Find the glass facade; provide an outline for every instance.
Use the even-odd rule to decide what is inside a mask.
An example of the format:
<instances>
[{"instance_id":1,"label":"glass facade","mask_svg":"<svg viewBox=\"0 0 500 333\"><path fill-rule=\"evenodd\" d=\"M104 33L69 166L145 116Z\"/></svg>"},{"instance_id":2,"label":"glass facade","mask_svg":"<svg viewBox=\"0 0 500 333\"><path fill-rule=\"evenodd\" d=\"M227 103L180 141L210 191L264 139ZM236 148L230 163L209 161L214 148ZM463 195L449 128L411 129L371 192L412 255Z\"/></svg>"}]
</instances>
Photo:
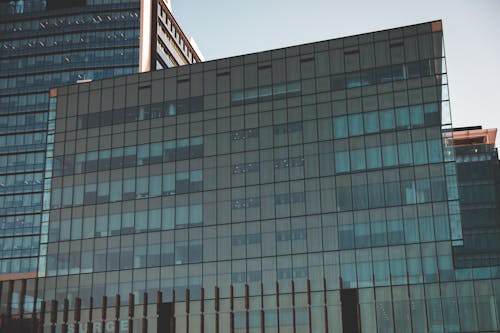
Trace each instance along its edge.
<instances>
[{"instance_id":1,"label":"glass facade","mask_svg":"<svg viewBox=\"0 0 500 333\"><path fill-rule=\"evenodd\" d=\"M457 176L458 180L464 239L464 246L454 248L455 263L457 267L487 271L489 266L498 266L500 262L500 224L500 168L497 149L495 146L496 130L484 130L480 127L470 127L468 128L456 128L454 134L454 143L456 147Z\"/></svg>"},{"instance_id":2,"label":"glass facade","mask_svg":"<svg viewBox=\"0 0 500 333\"><path fill-rule=\"evenodd\" d=\"M146 73L129 75L52 89L47 96L47 151L40 161L46 169L23 169L22 184L9 175L3 183L12 197L40 194L39 198L20 197L17 208L26 211L39 204L40 237L32 240L28 224L24 235L15 237L36 250L40 265L36 281L1 283L1 313L33 310L34 300L59 300L53 311L63 311L65 297L71 310L78 296L83 309L103 307L103 295L108 296L106 306L122 305L122 317L111 309L107 319L94 313L93 331L127 331L130 324L139 332L141 320L124 312L129 292L133 303L151 303L141 315L148 319L149 331L206 332L490 332L500 331L500 271L494 262L478 267L457 265L457 252L468 247L467 225L461 221L464 199L477 197L464 194L460 168L468 154L454 154L441 21L416 25ZM143 291L153 295L159 290L164 293L157 306L155 297L143 298ZM6 233L20 230L12 222L5 227ZM10 159L5 170L21 166ZM87 309L80 323L91 321ZM46 331L52 321L46 310ZM54 323L68 320L60 315ZM17 145L1 145L8 150Z\"/></svg>"},{"instance_id":3,"label":"glass facade","mask_svg":"<svg viewBox=\"0 0 500 333\"><path fill-rule=\"evenodd\" d=\"M38 0L17 0L0 3L0 92L0 275L0 279L16 277L12 274L31 272L35 275L38 270L37 259L39 254L44 166L47 146L52 151L52 142L47 141L49 118L47 107L49 103L47 92L49 88L87 80L96 80L138 72L139 64L140 0L84 0L80 1ZM182 65L200 60L176 21L163 1L155 1L152 14L143 21L163 29L154 29L151 43L152 59L158 68ZM90 127L106 123L106 119L89 119L84 125ZM89 172L91 153L87 158L85 172ZM124 156L130 159L131 150L136 147L129 147ZM108 152L102 151L99 159L103 159ZM64 161L66 168L71 156L67 156ZM144 147L139 147L138 153L142 157ZM120 153L113 150L113 159ZM82 157L76 156L77 166ZM179 141L179 151L183 144ZM166 61L171 58L178 61ZM114 162L110 166L117 167Z\"/></svg>"},{"instance_id":4,"label":"glass facade","mask_svg":"<svg viewBox=\"0 0 500 333\"><path fill-rule=\"evenodd\" d=\"M20 0L0 3L0 48L0 147L0 249L0 274L32 272L36 274L39 253L43 185L46 145L47 147L48 99L47 90L51 87L74 83L79 80L97 79L138 72L139 1L97 1L69 2L65 5L59 1L26 1Z\"/></svg>"},{"instance_id":5,"label":"glass facade","mask_svg":"<svg viewBox=\"0 0 500 333\"><path fill-rule=\"evenodd\" d=\"M49 186L44 187L43 253L40 261L46 263L42 288L44 300L81 297L85 308L91 295L97 307L103 294L111 298L133 292L138 301L143 292L164 291L168 302L176 300L176 331L212 331L220 323L221 331L285 331L444 332L494 331L499 329L498 268L492 265L479 271L454 267L453 249L463 243L457 174L452 137L441 21L191 65L167 70L52 89L53 128L47 139L54 144L46 165L54 165Z\"/></svg>"}]
</instances>

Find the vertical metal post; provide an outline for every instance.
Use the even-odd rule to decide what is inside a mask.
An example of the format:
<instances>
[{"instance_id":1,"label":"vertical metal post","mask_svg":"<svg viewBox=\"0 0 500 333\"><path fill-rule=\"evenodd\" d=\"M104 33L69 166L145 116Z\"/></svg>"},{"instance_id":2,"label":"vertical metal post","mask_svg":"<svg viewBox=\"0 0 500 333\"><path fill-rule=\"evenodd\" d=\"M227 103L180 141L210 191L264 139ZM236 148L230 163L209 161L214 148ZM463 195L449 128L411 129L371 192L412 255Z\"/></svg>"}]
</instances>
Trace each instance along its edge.
<instances>
[{"instance_id":1,"label":"vertical metal post","mask_svg":"<svg viewBox=\"0 0 500 333\"><path fill-rule=\"evenodd\" d=\"M244 295L245 317L245 332L248 333L249 333L249 288L248 284L245 283L244 290Z\"/></svg>"},{"instance_id":2,"label":"vertical metal post","mask_svg":"<svg viewBox=\"0 0 500 333\"><path fill-rule=\"evenodd\" d=\"M23 279L21 282L21 289L19 299L19 318L22 320L24 316L25 294L26 296L27 283L26 279Z\"/></svg>"},{"instance_id":3,"label":"vertical metal post","mask_svg":"<svg viewBox=\"0 0 500 333\"><path fill-rule=\"evenodd\" d=\"M162 297L163 295L161 291L157 291L156 297L156 301L157 307L156 306L157 324L157 330L159 329L161 321L160 319L161 307L163 302ZM141 333L145 333L147 332L143 332Z\"/></svg>"},{"instance_id":4,"label":"vertical metal post","mask_svg":"<svg viewBox=\"0 0 500 333\"><path fill-rule=\"evenodd\" d=\"M57 312L58 303L56 300L52 300L51 303L50 315L51 329L51 333L56 333Z\"/></svg>"},{"instance_id":5,"label":"vertical metal post","mask_svg":"<svg viewBox=\"0 0 500 333\"><path fill-rule=\"evenodd\" d=\"M6 320L6 324L9 325L10 325L12 317L12 304L14 288L14 281L12 280L10 280L8 286L7 303Z\"/></svg>"},{"instance_id":6,"label":"vertical metal post","mask_svg":"<svg viewBox=\"0 0 500 333\"><path fill-rule=\"evenodd\" d=\"M312 324L311 301L311 294L310 283L310 279L307 279L306 284L307 290L307 294L308 312L308 322L309 332L312 333Z\"/></svg>"},{"instance_id":7,"label":"vertical metal post","mask_svg":"<svg viewBox=\"0 0 500 333\"><path fill-rule=\"evenodd\" d=\"M189 319L190 311L190 289L188 288L186 288L185 293L185 303L186 309L185 307L186 317L186 333L189 333L189 329L190 325L189 326L190 318Z\"/></svg>"},{"instance_id":8,"label":"vertical metal post","mask_svg":"<svg viewBox=\"0 0 500 333\"><path fill-rule=\"evenodd\" d=\"M204 303L205 297L204 290L203 286L200 290L200 332L203 333L204 333Z\"/></svg>"},{"instance_id":9,"label":"vertical metal post","mask_svg":"<svg viewBox=\"0 0 500 333\"><path fill-rule=\"evenodd\" d=\"M86 333L92 333L93 323L93 297L91 296L89 300L89 311L88 309L89 316L87 324L87 328Z\"/></svg>"},{"instance_id":10,"label":"vertical metal post","mask_svg":"<svg viewBox=\"0 0 500 333\"><path fill-rule=\"evenodd\" d=\"M115 320L114 331L115 333L119 333L120 321L120 303L121 305L120 299L120 295L117 294L115 300Z\"/></svg>"},{"instance_id":11,"label":"vertical metal post","mask_svg":"<svg viewBox=\"0 0 500 333\"><path fill-rule=\"evenodd\" d=\"M295 333L296 333L296 321L295 302L295 285L294 280L291 281L292 297L292 319L293 327L292 332Z\"/></svg>"},{"instance_id":12,"label":"vertical metal post","mask_svg":"<svg viewBox=\"0 0 500 333\"><path fill-rule=\"evenodd\" d=\"M4 330L6 324L5 321L5 315L6 314L2 313L0 315L0 331L3 330ZM1 280L0 282L0 298L1 300L2 292L3 283Z\"/></svg>"},{"instance_id":13,"label":"vertical metal post","mask_svg":"<svg viewBox=\"0 0 500 333\"><path fill-rule=\"evenodd\" d=\"M74 331L75 333L79 333L80 331L81 311L81 298L77 297L75 298L74 307Z\"/></svg>"},{"instance_id":14,"label":"vertical metal post","mask_svg":"<svg viewBox=\"0 0 500 333\"><path fill-rule=\"evenodd\" d=\"M265 329L265 319L264 306L263 285L261 282L260 289L261 302L260 319L260 332L263 333L264 333Z\"/></svg>"},{"instance_id":15,"label":"vertical metal post","mask_svg":"<svg viewBox=\"0 0 500 333\"><path fill-rule=\"evenodd\" d=\"M323 289L324 307L324 320L325 332L329 332L328 310L327 293L327 287L326 278L323 278Z\"/></svg>"},{"instance_id":16,"label":"vertical metal post","mask_svg":"<svg viewBox=\"0 0 500 333\"><path fill-rule=\"evenodd\" d=\"M233 333L234 331L234 289L233 285L230 285L230 333Z\"/></svg>"},{"instance_id":17,"label":"vertical metal post","mask_svg":"<svg viewBox=\"0 0 500 333\"><path fill-rule=\"evenodd\" d=\"M37 310L38 290L38 278L36 278L34 282L34 289L33 300L32 319L32 333L34 333L38 332L37 314Z\"/></svg>"},{"instance_id":18,"label":"vertical metal post","mask_svg":"<svg viewBox=\"0 0 500 333\"><path fill-rule=\"evenodd\" d=\"M102 299L102 307L101 312L102 328L104 329L106 325L107 313L107 296L103 296Z\"/></svg>"},{"instance_id":19,"label":"vertical metal post","mask_svg":"<svg viewBox=\"0 0 500 333\"><path fill-rule=\"evenodd\" d=\"M218 333L219 331L219 289L216 285L214 292L215 290L215 333Z\"/></svg>"},{"instance_id":20,"label":"vertical metal post","mask_svg":"<svg viewBox=\"0 0 500 333\"><path fill-rule=\"evenodd\" d=\"M38 326L38 333L42 333L44 332L45 316L46 303L45 301L41 301L40 312L40 318Z\"/></svg>"},{"instance_id":21,"label":"vertical metal post","mask_svg":"<svg viewBox=\"0 0 500 333\"><path fill-rule=\"evenodd\" d=\"M144 292L143 297L143 309L142 327L142 333L147 333L147 324L148 306L148 293L146 292Z\"/></svg>"},{"instance_id":22,"label":"vertical metal post","mask_svg":"<svg viewBox=\"0 0 500 333\"><path fill-rule=\"evenodd\" d=\"M63 302L63 314L62 333L67 333L68 329L68 323L67 325L68 320L69 302L67 298L65 298Z\"/></svg>"},{"instance_id":23,"label":"vertical metal post","mask_svg":"<svg viewBox=\"0 0 500 333\"><path fill-rule=\"evenodd\" d=\"M175 289L173 289L172 292L172 317L170 321L170 332L175 332L176 325L175 310L176 296Z\"/></svg>"},{"instance_id":24,"label":"vertical metal post","mask_svg":"<svg viewBox=\"0 0 500 333\"><path fill-rule=\"evenodd\" d=\"M129 333L133 333L133 322L135 302L135 296L133 293L129 293L128 304L128 331Z\"/></svg>"},{"instance_id":25,"label":"vertical metal post","mask_svg":"<svg viewBox=\"0 0 500 333\"><path fill-rule=\"evenodd\" d=\"M277 280L275 284L276 294L276 308L277 328L277 333L280 333L280 315L279 317L280 311L280 296L279 287L279 283Z\"/></svg>"}]
</instances>

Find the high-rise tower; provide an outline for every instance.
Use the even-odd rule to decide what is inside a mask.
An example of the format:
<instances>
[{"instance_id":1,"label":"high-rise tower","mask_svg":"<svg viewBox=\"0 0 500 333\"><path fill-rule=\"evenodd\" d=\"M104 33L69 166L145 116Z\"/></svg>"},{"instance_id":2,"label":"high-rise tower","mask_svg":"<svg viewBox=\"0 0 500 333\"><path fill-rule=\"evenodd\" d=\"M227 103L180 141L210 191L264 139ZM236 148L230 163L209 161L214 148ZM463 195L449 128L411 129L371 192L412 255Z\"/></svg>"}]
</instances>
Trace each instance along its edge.
<instances>
[{"instance_id":1,"label":"high-rise tower","mask_svg":"<svg viewBox=\"0 0 500 333\"><path fill-rule=\"evenodd\" d=\"M460 197L464 242L463 246L456 247L454 252L455 266L463 268L475 269L475 275L480 276L492 266L500 266L500 165L497 149L495 145L497 129L484 129L479 126L475 127L456 128L453 133L453 141L456 149L457 175Z\"/></svg>"},{"instance_id":2,"label":"high-rise tower","mask_svg":"<svg viewBox=\"0 0 500 333\"><path fill-rule=\"evenodd\" d=\"M85 0L73 1L51 0L0 1L0 279L36 276L38 255L45 250L40 239L43 180L46 147L53 142L47 142L48 90L51 87L112 77L138 72L140 55L139 40L146 40L152 66L140 68L144 71L199 62L200 58L172 15L170 4L162 1L130 0ZM151 27L151 33L140 39L141 25ZM139 10L149 4L147 14Z\"/></svg>"}]
</instances>

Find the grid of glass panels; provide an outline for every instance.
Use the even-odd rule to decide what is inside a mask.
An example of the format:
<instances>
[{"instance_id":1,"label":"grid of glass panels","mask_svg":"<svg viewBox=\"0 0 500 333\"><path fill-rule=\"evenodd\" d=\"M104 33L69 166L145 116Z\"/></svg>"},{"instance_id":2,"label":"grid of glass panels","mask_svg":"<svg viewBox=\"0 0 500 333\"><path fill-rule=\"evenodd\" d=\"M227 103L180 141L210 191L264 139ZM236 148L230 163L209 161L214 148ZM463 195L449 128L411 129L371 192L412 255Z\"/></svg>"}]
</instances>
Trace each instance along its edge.
<instances>
[{"instance_id":1,"label":"grid of glass panels","mask_svg":"<svg viewBox=\"0 0 500 333\"><path fill-rule=\"evenodd\" d=\"M122 197L115 202L95 202L51 208L49 223L50 237L47 247L47 262L46 297L127 293L159 289L184 295L186 286L192 289L191 297L197 300L200 286L206 289L205 299L214 299L213 286L220 286L221 297L229 297L230 284L234 287L234 297L243 297L245 284L274 298L278 281L280 293L289 296L293 279L298 293L305 293L308 279L311 291L318 293L311 306L322 307L321 290L338 293L341 288L359 288L363 330L389 332L405 325L395 305L412 299L412 318L427 327L442 327L445 317L447 328L468 326L457 321L457 311L443 314L443 308L433 297L441 289L447 303L479 306L466 301L473 277L498 277L498 269L491 267L485 276L453 269L453 245L462 240L453 150L448 145L446 131L450 118L441 29L433 30L432 23L204 63L164 71L58 89L54 156L89 156L89 153L145 145L161 147L164 142L202 138L203 153L181 159L158 159L157 163L134 163L114 169L99 167L75 173L72 165L52 180L52 194L96 185L201 169L203 182L196 193L160 193L153 197ZM101 157L104 165L110 160L108 155ZM251 311L261 309L252 303ZM116 122L100 119L123 119Z\"/></svg>"},{"instance_id":2,"label":"grid of glass panels","mask_svg":"<svg viewBox=\"0 0 500 333\"><path fill-rule=\"evenodd\" d=\"M0 273L36 272L39 252L42 200L42 176L45 159L49 100L47 92L50 87L73 83L83 79L98 79L137 72L138 59L139 3L134 1L114 2L113 8L108 7L108 2L99 1L100 7L83 6L64 9L56 12L49 10L54 2L21 0L2 3L0 7L0 30L2 34L0 64L0 148L0 222L1 228L0 241L3 252L0 262Z\"/></svg>"}]
</instances>

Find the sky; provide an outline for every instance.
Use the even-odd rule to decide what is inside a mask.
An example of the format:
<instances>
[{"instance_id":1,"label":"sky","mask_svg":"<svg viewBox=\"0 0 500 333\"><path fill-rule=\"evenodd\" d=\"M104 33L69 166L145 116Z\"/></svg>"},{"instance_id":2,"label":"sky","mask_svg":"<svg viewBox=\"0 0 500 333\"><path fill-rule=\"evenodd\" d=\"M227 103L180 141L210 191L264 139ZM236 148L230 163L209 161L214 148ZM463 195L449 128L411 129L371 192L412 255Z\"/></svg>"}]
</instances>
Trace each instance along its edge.
<instances>
[{"instance_id":1,"label":"sky","mask_svg":"<svg viewBox=\"0 0 500 333\"><path fill-rule=\"evenodd\" d=\"M481 125L485 128L500 128L500 108L496 99L500 94L500 0L304 0L255 0L251 1L233 0L172 0L174 16L188 36L193 36L206 59L210 60L283 47L364 33L442 19L444 33L453 126L457 127Z\"/></svg>"}]
</instances>

